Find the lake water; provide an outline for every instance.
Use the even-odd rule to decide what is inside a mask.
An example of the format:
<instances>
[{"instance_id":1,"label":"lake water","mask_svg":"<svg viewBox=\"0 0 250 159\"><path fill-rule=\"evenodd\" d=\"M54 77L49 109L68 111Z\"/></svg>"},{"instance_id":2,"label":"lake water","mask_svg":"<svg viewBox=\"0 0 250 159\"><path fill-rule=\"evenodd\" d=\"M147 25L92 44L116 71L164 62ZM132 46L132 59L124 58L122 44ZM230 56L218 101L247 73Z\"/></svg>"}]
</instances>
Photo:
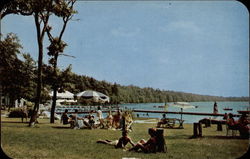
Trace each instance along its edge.
<instances>
[{"instance_id":1,"label":"lake water","mask_svg":"<svg viewBox=\"0 0 250 159\"><path fill-rule=\"evenodd\" d=\"M238 113L237 111L242 110L250 110L250 107L248 102L217 102L218 109L218 113L222 114L227 113L239 114ZM156 110L163 111L165 111L164 110L176 112L180 112L180 108L175 107L171 106L167 107L167 109L163 108L158 108L158 106L162 106L166 103L143 103L141 104L121 104L121 106L131 109ZM209 113L213 113L213 108L214 102L190 102L191 105L197 106L199 107L195 108L183 109L183 112L194 112ZM201 115L203 116L197 115L182 115L182 118L185 122L186 123L191 123L196 122L206 117L216 118L214 117ZM162 114L158 113L148 113L148 117L146 113L135 113L142 117L162 118ZM168 119L169 118L180 118L181 116L180 114L167 114ZM226 111L222 109L227 107L227 108L231 108L234 110L230 111ZM215 117L218 119L222 119L222 117Z\"/></svg>"},{"instance_id":2,"label":"lake water","mask_svg":"<svg viewBox=\"0 0 250 159\"><path fill-rule=\"evenodd\" d=\"M175 107L171 106L167 107L167 109L163 108L158 108L158 106L162 106L166 103L141 103L139 104L120 104L119 106L123 109L127 109L134 110L132 109L149 110L154 110L163 111L168 110L166 111L181 112L180 108ZM239 114L238 113L237 111L242 110L250 110L250 107L248 102L217 102L218 109L218 113L222 114L227 113ZM191 105L197 106L199 107L195 108L183 109L183 112L192 112L209 113L213 113L213 108L214 102L190 102ZM190 123L197 122L201 119L205 118L205 117L209 118L209 117L213 118L222 119L222 117L217 117L207 116L201 115L203 116L197 115L182 115L182 119L185 120L185 123ZM161 118L163 114L159 113L147 113L149 114L143 113L135 113L134 115L137 116L137 114L139 114L139 116L143 118L143 117L148 118L148 117L153 118ZM181 114L167 114L168 119L169 118L181 118ZM226 111L222 109L224 108L231 108L234 110L230 111ZM103 116L106 117L107 113L103 113ZM61 111L65 111L62 109L67 109L65 108L60 108ZM83 116L87 114L85 114L80 114L80 116ZM77 108L73 108L71 109L75 109ZM70 108L66 108L68 109L70 109Z\"/></svg>"}]
</instances>

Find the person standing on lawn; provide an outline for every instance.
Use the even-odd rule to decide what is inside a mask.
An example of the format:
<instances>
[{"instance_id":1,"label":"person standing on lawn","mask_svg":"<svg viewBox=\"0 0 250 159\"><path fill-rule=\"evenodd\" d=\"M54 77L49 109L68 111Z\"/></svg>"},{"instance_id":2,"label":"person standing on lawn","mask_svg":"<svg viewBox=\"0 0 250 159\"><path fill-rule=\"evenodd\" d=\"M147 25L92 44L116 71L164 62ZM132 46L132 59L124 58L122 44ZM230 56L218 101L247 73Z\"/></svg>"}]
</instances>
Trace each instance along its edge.
<instances>
[{"instance_id":1,"label":"person standing on lawn","mask_svg":"<svg viewBox=\"0 0 250 159\"><path fill-rule=\"evenodd\" d=\"M104 128L104 122L103 115L101 109L100 105L99 107L98 105L97 116L97 117L100 123L99 126L102 128Z\"/></svg>"}]
</instances>

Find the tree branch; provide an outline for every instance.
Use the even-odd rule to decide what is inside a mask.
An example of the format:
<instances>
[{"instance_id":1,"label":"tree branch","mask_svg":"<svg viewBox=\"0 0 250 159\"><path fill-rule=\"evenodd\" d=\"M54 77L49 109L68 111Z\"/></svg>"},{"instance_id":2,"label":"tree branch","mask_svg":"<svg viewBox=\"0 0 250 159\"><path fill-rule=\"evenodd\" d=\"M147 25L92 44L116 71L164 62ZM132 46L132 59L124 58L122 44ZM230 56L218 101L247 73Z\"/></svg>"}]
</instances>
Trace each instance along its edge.
<instances>
[{"instance_id":1,"label":"tree branch","mask_svg":"<svg viewBox=\"0 0 250 159\"><path fill-rule=\"evenodd\" d=\"M17 10L5 9L7 10L3 11L4 12L0 14L0 19L2 19L6 16L10 14L19 14L25 16L29 16L33 14L35 12L32 11L28 12L24 12L21 10Z\"/></svg>"},{"instance_id":2,"label":"tree branch","mask_svg":"<svg viewBox=\"0 0 250 159\"><path fill-rule=\"evenodd\" d=\"M61 41L63 34L65 30L66 26L68 22L73 16L71 13L70 15L69 15L65 17L63 17L63 20L64 24L62 29L60 33L59 40L60 41ZM72 0L68 2L67 6L70 5L70 7L68 8L72 9L74 4L76 1L77 0Z\"/></svg>"},{"instance_id":3,"label":"tree branch","mask_svg":"<svg viewBox=\"0 0 250 159\"><path fill-rule=\"evenodd\" d=\"M44 36L45 33L47 29L49 19L49 15L47 11L47 13L44 21L44 24L41 35Z\"/></svg>"},{"instance_id":4,"label":"tree branch","mask_svg":"<svg viewBox=\"0 0 250 159\"><path fill-rule=\"evenodd\" d=\"M50 32L50 28L49 30L47 25L47 27L46 32L49 39L51 43L52 43L54 39Z\"/></svg>"},{"instance_id":5,"label":"tree branch","mask_svg":"<svg viewBox=\"0 0 250 159\"><path fill-rule=\"evenodd\" d=\"M77 58L74 56L70 55L61 53L60 55L66 56L74 58Z\"/></svg>"}]
</instances>

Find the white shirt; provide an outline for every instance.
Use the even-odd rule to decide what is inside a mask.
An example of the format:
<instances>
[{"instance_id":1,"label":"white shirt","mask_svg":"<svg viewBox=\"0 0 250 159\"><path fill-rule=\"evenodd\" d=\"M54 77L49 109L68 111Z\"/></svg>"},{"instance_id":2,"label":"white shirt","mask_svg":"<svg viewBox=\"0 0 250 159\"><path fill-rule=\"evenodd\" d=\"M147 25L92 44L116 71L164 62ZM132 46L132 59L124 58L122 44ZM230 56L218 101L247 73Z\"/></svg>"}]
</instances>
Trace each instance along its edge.
<instances>
[{"instance_id":1,"label":"white shirt","mask_svg":"<svg viewBox=\"0 0 250 159\"><path fill-rule=\"evenodd\" d=\"M101 110L97 110L97 116L99 119L103 119L102 111Z\"/></svg>"}]
</instances>

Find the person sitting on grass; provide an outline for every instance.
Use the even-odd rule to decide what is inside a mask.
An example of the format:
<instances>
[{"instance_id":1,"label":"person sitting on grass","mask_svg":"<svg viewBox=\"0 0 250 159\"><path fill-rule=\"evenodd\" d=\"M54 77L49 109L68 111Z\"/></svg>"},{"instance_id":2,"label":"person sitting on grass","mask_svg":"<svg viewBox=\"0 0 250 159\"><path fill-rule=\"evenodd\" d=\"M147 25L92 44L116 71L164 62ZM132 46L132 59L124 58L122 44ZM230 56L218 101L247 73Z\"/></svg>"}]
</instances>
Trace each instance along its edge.
<instances>
[{"instance_id":1,"label":"person sitting on grass","mask_svg":"<svg viewBox=\"0 0 250 159\"><path fill-rule=\"evenodd\" d=\"M132 131L132 126L133 122L132 115L127 111L125 111L123 115L124 119L123 117L124 121L123 123L126 125L124 125L124 129L129 130L127 131Z\"/></svg>"},{"instance_id":2,"label":"person sitting on grass","mask_svg":"<svg viewBox=\"0 0 250 159\"><path fill-rule=\"evenodd\" d=\"M158 128L161 127L162 124L166 124L167 120L166 118L166 114L161 115L163 116L159 122L158 121L157 126Z\"/></svg>"},{"instance_id":3,"label":"person sitting on grass","mask_svg":"<svg viewBox=\"0 0 250 159\"><path fill-rule=\"evenodd\" d=\"M152 128L148 129L148 134L150 135L150 139L147 141L146 141L143 139L138 142L135 146L128 150L130 151L134 151L138 152L140 150L145 153L156 153L157 149L157 134L156 129Z\"/></svg>"},{"instance_id":4,"label":"person sitting on grass","mask_svg":"<svg viewBox=\"0 0 250 159\"><path fill-rule=\"evenodd\" d=\"M97 143L101 143L115 146L115 148L125 148L125 147L129 142L133 147L134 145L134 144L130 137L128 135L128 130L127 132L126 130L122 132L122 137L117 140L112 141L110 140L98 140Z\"/></svg>"},{"instance_id":5,"label":"person sitting on grass","mask_svg":"<svg viewBox=\"0 0 250 159\"><path fill-rule=\"evenodd\" d=\"M238 125L237 121L234 120L233 115L232 113L228 113L230 114L227 116L229 116L226 122L227 122L228 126L233 129L238 129Z\"/></svg>"},{"instance_id":6,"label":"person sitting on grass","mask_svg":"<svg viewBox=\"0 0 250 159\"><path fill-rule=\"evenodd\" d=\"M78 111L79 110L75 109L75 113L72 115L70 115L69 122L71 126L69 127L76 129L78 129L83 128L84 124L83 118L79 117L78 115Z\"/></svg>"},{"instance_id":7,"label":"person sitting on grass","mask_svg":"<svg viewBox=\"0 0 250 159\"><path fill-rule=\"evenodd\" d=\"M69 127L73 129L75 126L75 117L73 115L69 115L69 117L68 121L70 125L71 126Z\"/></svg>"},{"instance_id":8,"label":"person sitting on grass","mask_svg":"<svg viewBox=\"0 0 250 159\"><path fill-rule=\"evenodd\" d=\"M121 127L120 122L122 115L120 114L122 114L120 110L118 108L117 113L118 114L113 115L113 120L112 127L114 127L116 129L120 129Z\"/></svg>"},{"instance_id":9,"label":"person sitting on grass","mask_svg":"<svg viewBox=\"0 0 250 159\"><path fill-rule=\"evenodd\" d=\"M247 114L245 113L239 118L238 122L238 126L240 134L241 137L244 138L249 138L249 134L250 126L249 127L250 122L247 118Z\"/></svg>"},{"instance_id":10,"label":"person sitting on grass","mask_svg":"<svg viewBox=\"0 0 250 159\"><path fill-rule=\"evenodd\" d=\"M106 125L108 129L111 128L112 128L113 117L111 112L110 110L106 118Z\"/></svg>"},{"instance_id":11,"label":"person sitting on grass","mask_svg":"<svg viewBox=\"0 0 250 159\"><path fill-rule=\"evenodd\" d=\"M69 124L69 123L68 119L69 121L68 113L68 109L65 109L65 111L62 115L61 118L61 123L63 123L63 125Z\"/></svg>"},{"instance_id":12,"label":"person sitting on grass","mask_svg":"<svg viewBox=\"0 0 250 159\"><path fill-rule=\"evenodd\" d=\"M223 120L227 120L228 118L228 114L226 112L223 117Z\"/></svg>"},{"instance_id":13,"label":"person sitting on grass","mask_svg":"<svg viewBox=\"0 0 250 159\"><path fill-rule=\"evenodd\" d=\"M164 137L163 133L164 135L164 130L162 129L157 129L156 132L157 147L156 150L157 152L161 152L166 153L167 152L167 148L166 143Z\"/></svg>"},{"instance_id":14,"label":"person sitting on grass","mask_svg":"<svg viewBox=\"0 0 250 159\"><path fill-rule=\"evenodd\" d=\"M91 129L94 128L96 128L95 123L95 119L93 115L89 115L88 118L88 124L89 124Z\"/></svg>"}]
</instances>

